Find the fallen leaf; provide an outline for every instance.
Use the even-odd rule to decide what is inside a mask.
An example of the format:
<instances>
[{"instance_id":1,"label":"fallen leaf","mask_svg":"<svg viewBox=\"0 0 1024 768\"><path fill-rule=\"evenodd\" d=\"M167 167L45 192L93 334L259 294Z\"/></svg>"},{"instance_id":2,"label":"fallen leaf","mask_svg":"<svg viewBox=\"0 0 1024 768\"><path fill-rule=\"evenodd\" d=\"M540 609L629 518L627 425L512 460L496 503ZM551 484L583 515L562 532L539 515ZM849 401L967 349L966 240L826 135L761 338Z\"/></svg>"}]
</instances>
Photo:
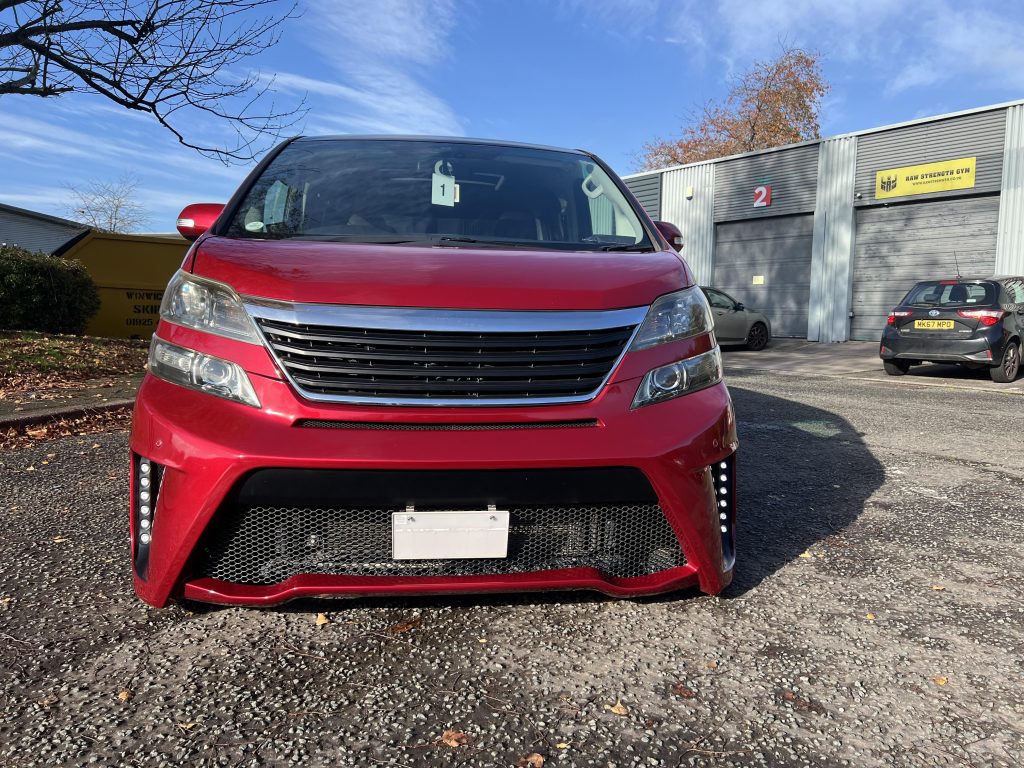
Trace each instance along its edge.
<instances>
[{"instance_id":1,"label":"fallen leaf","mask_svg":"<svg viewBox=\"0 0 1024 768\"><path fill-rule=\"evenodd\" d=\"M407 632L417 627L421 624L421 619L413 619L407 622L398 623L390 627L387 631L393 634L399 634Z\"/></svg>"},{"instance_id":2,"label":"fallen leaf","mask_svg":"<svg viewBox=\"0 0 1024 768\"><path fill-rule=\"evenodd\" d=\"M58 698L57 694L49 694L39 701L39 705L43 708L47 708L58 702Z\"/></svg>"},{"instance_id":3,"label":"fallen leaf","mask_svg":"<svg viewBox=\"0 0 1024 768\"><path fill-rule=\"evenodd\" d=\"M485 644L488 642L486 638L479 638L478 641L481 644Z\"/></svg>"},{"instance_id":4,"label":"fallen leaf","mask_svg":"<svg viewBox=\"0 0 1024 768\"><path fill-rule=\"evenodd\" d=\"M95 443L90 447L93 449L98 449L102 446L99 445L101 444Z\"/></svg>"},{"instance_id":5,"label":"fallen leaf","mask_svg":"<svg viewBox=\"0 0 1024 768\"><path fill-rule=\"evenodd\" d=\"M942 585L934 584L936 585L932 585L932 589L935 591L944 591L945 587Z\"/></svg>"},{"instance_id":6,"label":"fallen leaf","mask_svg":"<svg viewBox=\"0 0 1024 768\"><path fill-rule=\"evenodd\" d=\"M538 753L532 753L529 755L518 760L518 765L522 768L543 768L546 760L543 756Z\"/></svg>"},{"instance_id":7,"label":"fallen leaf","mask_svg":"<svg viewBox=\"0 0 1024 768\"><path fill-rule=\"evenodd\" d=\"M938 676L931 679L936 685L943 686L947 685L948 679L946 676Z\"/></svg>"},{"instance_id":8,"label":"fallen leaf","mask_svg":"<svg viewBox=\"0 0 1024 768\"><path fill-rule=\"evenodd\" d=\"M799 557L805 559L809 559L813 557L813 556L809 551L805 551L799 555Z\"/></svg>"},{"instance_id":9,"label":"fallen leaf","mask_svg":"<svg viewBox=\"0 0 1024 768\"><path fill-rule=\"evenodd\" d=\"M869 621L874 621L876 617L875 614L869 612L869 613L865 614L865 619Z\"/></svg>"},{"instance_id":10,"label":"fallen leaf","mask_svg":"<svg viewBox=\"0 0 1024 768\"><path fill-rule=\"evenodd\" d=\"M677 683L672 686L672 692L677 695L685 699L690 699L695 698L696 692L682 683Z\"/></svg>"},{"instance_id":11,"label":"fallen leaf","mask_svg":"<svg viewBox=\"0 0 1024 768\"><path fill-rule=\"evenodd\" d=\"M131 692L126 689L120 691L117 695L118 699L123 702L127 702L132 696Z\"/></svg>"},{"instance_id":12,"label":"fallen leaf","mask_svg":"<svg viewBox=\"0 0 1024 768\"><path fill-rule=\"evenodd\" d=\"M707 669L717 669L718 667L718 662L714 660L709 660L711 661L707 661L705 665Z\"/></svg>"},{"instance_id":13,"label":"fallen leaf","mask_svg":"<svg viewBox=\"0 0 1024 768\"><path fill-rule=\"evenodd\" d=\"M789 690L785 690L782 695L782 698L787 701L795 701L796 697L795 693Z\"/></svg>"},{"instance_id":14,"label":"fallen leaf","mask_svg":"<svg viewBox=\"0 0 1024 768\"><path fill-rule=\"evenodd\" d=\"M27 472L33 472L37 469L34 466L30 465L24 470Z\"/></svg>"},{"instance_id":15,"label":"fallen leaf","mask_svg":"<svg viewBox=\"0 0 1024 768\"><path fill-rule=\"evenodd\" d=\"M318 613L315 620L315 624L318 626L322 626L326 624L330 623L330 619L323 613Z\"/></svg>"},{"instance_id":16,"label":"fallen leaf","mask_svg":"<svg viewBox=\"0 0 1024 768\"><path fill-rule=\"evenodd\" d=\"M61 536L57 536L53 538L53 542L56 543L62 543L68 540L66 539L68 538Z\"/></svg>"},{"instance_id":17,"label":"fallen leaf","mask_svg":"<svg viewBox=\"0 0 1024 768\"><path fill-rule=\"evenodd\" d=\"M26 429L26 434L32 437L37 438L41 438L46 436L49 430L45 427L41 427L34 429Z\"/></svg>"},{"instance_id":18,"label":"fallen leaf","mask_svg":"<svg viewBox=\"0 0 1024 768\"><path fill-rule=\"evenodd\" d=\"M177 728L178 727L184 731L189 731L193 729L197 724L196 722L181 722L177 724Z\"/></svg>"},{"instance_id":19,"label":"fallen leaf","mask_svg":"<svg viewBox=\"0 0 1024 768\"><path fill-rule=\"evenodd\" d=\"M445 730L442 735L441 740L443 743L452 748L456 748L469 745L471 740L469 736L465 733L453 730Z\"/></svg>"},{"instance_id":20,"label":"fallen leaf","mask_svg":"<svg viewBox=\"0 0 1024 768\"><path fill-rule=\"evenodd\" d=\"M565 742L560 742L556 744L556 748L560 750L568 749L570 745L569 743Z\"/></svg>"},{"instance_id":21,"label":"fallen leaf","mask_svg":"<svg viewBox=\"0 0 1024 768\"><path fill-rule=\"evenodd\" d=\"M614 714L622 716L628 714L628 709L622 704L620 699L617 699L615 705L605 705L605 708L612 712Z\"/></svg>"}]
</instances>

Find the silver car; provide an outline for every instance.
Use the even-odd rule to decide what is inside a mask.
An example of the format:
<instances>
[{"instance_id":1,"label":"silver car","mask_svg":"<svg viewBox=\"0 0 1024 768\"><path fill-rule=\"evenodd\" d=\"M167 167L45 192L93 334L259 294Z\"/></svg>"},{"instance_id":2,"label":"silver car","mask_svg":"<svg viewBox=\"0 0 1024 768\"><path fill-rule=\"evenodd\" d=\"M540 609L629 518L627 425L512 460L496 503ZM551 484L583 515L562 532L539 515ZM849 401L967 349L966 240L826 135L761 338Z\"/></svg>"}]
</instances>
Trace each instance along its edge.
<instances>
[{"instance_id":1,"label":"silver car","mask_svg":"<svg viewBox=\"0 0 1024 768\"><path fill-rule=\"evenodd\" d=\"M763 350L768 344L771 337L771 327L769 319L762 313L747 308L727 294L717 289L702 286L702 290L707 298L712 310L715 326L715 335L719 343L723 345L741 344L754 351Z\"/></svg>"}]
</instances>

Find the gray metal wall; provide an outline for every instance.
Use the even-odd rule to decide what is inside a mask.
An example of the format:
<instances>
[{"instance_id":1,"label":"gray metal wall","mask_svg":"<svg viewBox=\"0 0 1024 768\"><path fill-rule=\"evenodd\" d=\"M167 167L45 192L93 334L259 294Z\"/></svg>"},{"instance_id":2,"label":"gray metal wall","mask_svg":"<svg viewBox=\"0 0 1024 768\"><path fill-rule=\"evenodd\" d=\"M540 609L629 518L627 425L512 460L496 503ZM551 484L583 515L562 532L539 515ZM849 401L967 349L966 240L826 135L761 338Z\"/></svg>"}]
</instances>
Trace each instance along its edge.
<instances>
[{"instance_id":1,"label":"gray metal wall","mask_svg":"<svg viewBox=\"0 0 1024 768\"><path fill-rule=\"evenodd\" d=\"M807 331L812 247L813 216L805 214L770 219L720 223L716 226L716 247L713 286L724 291L751 308L764 312L771 320L773 336L804 337ZM763 277L763 284L754 285L754 276Z\"/></svg>"},{"instance_id":2,"label":"gray metal wall","mask_svg":"<svg viewBox=\"0 0 1024 768\"><path fill-rule=\"evenodd\" d=\"M977 157L976 186L972 189L917 195L907 198L890 198L885 201L891 203L905 199L920 200L1000 191L1002 179L1003 155L1006 117L1005 110L1000 109L909 126L861 136L858 141L855 193L861 195L856 205L874 204L876 173L881 170L966 157Z\"/></svg>"},{"instance_id":3,"label":"gray metal wall","mask_svg":"<svg viewBox=\"0 0 1024 768\"><path fill-rule=\"evenodd\" d=\"M1006 121L1000 210L998 228L996 261L994 270L996 274L1011 275L1024 275L1024 105L1017 105L1006 109Z\"/></svg>"},{"instance_id":4,"label":"gray metal wall","mask_svg":"<svg viewBox=\"0 0 1024 768\"><path fill-rule=\"evenodd\" d=\"M716 163L714 216L716 221L771 217L812 211L815 206L818 157L819 148L816 143L772 152L741 157ZM770 207L754 208L754 188L760 184L770 184L772 188L772 202Z\"/></svg>"},{"instance_id":5,"label":"gray metal wall","mask_svg":"<svg viewBox=\"0 0 1024 768\"><path fill-rule=\"evenodd\" d=\"M623 181L634 195L651 218L655 220L661 219L661 172L654 173L624 178Z\"/></svg>"},{"instance_id":6,"label":"gray metal wall","mask_svg":"<svg viewBox=\"0 0 1024 768\"><path fill-rule=\"evenodd\" d=\"M0 243L19 246L28 250L50 253L77 235L85 231L85 228L75 228L6 210L0 209Z\"/></svg>"},{"instance_id":7,"label":"gray metal wall","mask_svg":"<svg viewBox=\"0 0 1024 768\"><path fill-rule=\"evenodd\" d=\"M857 137L846 137L823 141L820 147L817 183L817 204L815 209L807 335L808 340L826 342L838 342L848 340L848 317L852 279L851 270L854 240L854 210L852 206L857 148Z\"/></svg>"},{"instance_id":8,"label":"gray metal wall","mask_svg":"<svg viewBox=\"0 0 1024 768\"><path fill-rule=\"evenodd\" d=\"M995 261L997 223L999 212L999 195L991 195L951 200L929 201L860 209L856 214L856 240L852 296L853 316L849 338L874 342L879 339L888 313L917 281L955 277L957 262L962 276L991 276Z\"/></svg>"},{"instance_id":9,"label":"gray metal wall","mask_svg":"<svg viewBox=\"0 0 1024 768\"><path fill-rule=\"evenodd\" d=\"M715 166L712 162L665 171L662 176L663 198L661 209L662 219L678 226L683 234L684 247L681 252L700 284L709 284L712 279L712 269L714 253L715 227L713 218L715 190ZM686 195L692 190L692 198Z\"/></svg>"}]
</instances>

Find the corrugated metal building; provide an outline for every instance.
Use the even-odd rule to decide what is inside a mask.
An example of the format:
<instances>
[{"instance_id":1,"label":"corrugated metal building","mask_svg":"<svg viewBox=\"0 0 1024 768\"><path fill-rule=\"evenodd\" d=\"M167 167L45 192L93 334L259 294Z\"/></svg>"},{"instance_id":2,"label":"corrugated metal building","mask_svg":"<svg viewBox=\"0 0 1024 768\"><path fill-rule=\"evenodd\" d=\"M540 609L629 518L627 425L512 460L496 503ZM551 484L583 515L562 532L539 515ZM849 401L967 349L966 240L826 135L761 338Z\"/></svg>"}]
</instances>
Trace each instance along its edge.
<instances>
[{"instance_id":1,"label":"corrugated metal building","mask_svg":"<svg viewBox=\"0 0 1024 768\"><path fill-rule=\"evenodd\" d=\"M0 203L0 244L16 246L35 252L54 253L74 240L89 231L86 225L57 217Z\"/></svg>"},{"instance_id":2,"label":"corrugated metal building","mask_svg":"<svg viewBox=\"0 0 1024 768\"><path fill-rule=\"evenodd\" d=\"M731 157L626 176L625 182L652 217L677 224L684 234L684 254L702 284L715 286L770 316L775 334L825 342L878 339L887 314L917 280L963 275L1024 274L1024 100Z\"/></svg>"}]
</instances>

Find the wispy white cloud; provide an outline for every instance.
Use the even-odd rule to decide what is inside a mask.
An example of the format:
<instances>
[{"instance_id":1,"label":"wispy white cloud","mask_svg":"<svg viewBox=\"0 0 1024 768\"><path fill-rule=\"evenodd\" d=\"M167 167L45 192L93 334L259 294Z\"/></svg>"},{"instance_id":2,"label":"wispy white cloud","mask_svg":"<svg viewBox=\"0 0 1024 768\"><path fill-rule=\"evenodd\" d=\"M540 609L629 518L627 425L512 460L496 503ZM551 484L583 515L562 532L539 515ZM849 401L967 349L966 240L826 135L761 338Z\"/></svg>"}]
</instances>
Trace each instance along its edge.
<instances>
[{"instance_id":1,"label":"wispy white cloud","mask_svg":"<svg viewBox=\"0 0 1024 768\"><path fill-rule=\"evenodd\" d=\"M424 133L461 135L464 131L461 121L449 104L426 84L431 71L446 64L452 55L449 37L457 21L452 0L335 0L314 5L305 18L313 49L327 65L327 71L315 78L291 72L277 73L274 84L277 90L310 93L311 108L307 123L309 132Z\"/></svg>"}]
</instances>

